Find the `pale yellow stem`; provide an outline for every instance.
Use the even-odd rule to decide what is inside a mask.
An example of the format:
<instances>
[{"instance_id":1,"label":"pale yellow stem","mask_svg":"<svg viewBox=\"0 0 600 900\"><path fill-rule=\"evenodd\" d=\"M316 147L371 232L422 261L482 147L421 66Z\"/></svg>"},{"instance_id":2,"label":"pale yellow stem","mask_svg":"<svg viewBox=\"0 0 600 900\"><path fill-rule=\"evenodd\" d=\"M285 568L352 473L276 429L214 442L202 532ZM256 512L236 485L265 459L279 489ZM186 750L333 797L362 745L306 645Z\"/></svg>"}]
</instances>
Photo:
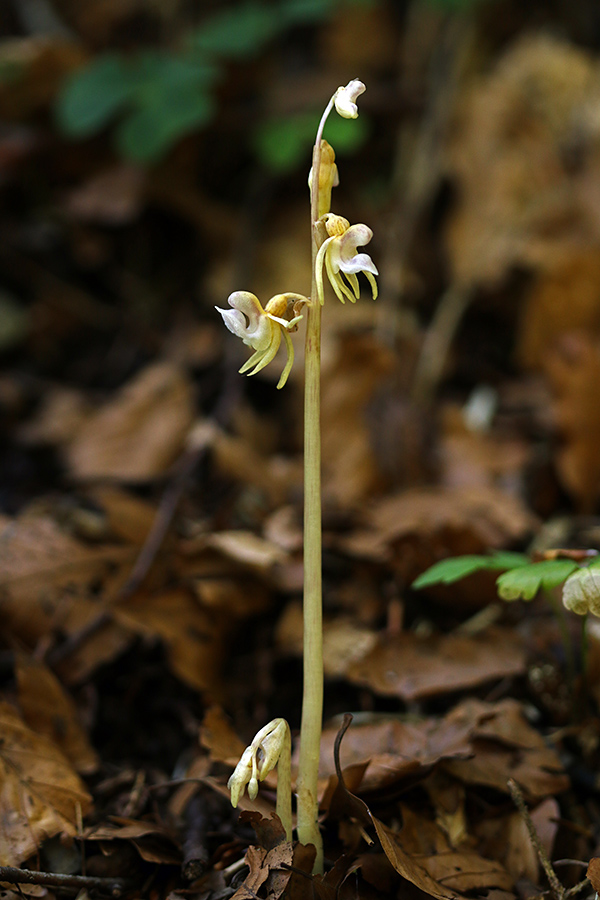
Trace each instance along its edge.
<instances>
[{"instance_id":1,"label":"pale yellow stem","mask_svg":"<svg viewBox=\"0 0 600 900\"><path fill-rule=\"evenodd\" d=\"M307 317L305 353L304 464L304 600L303 607L304 629L304 679L297 793L297 828L299 841L303 844L313 844L318 850L313 870L318 874L323 872L323 847L318 822L318 780L323 704L322 579L321 513L320 369L321 323L321 305L318 292L316 263L323 237L318 230L319 208L319 178L321 158L321 141L324 123L333 105L333 97L321 119L313 152L311 205L312 264L311 297Z\"/></svg>"}]
</instances>

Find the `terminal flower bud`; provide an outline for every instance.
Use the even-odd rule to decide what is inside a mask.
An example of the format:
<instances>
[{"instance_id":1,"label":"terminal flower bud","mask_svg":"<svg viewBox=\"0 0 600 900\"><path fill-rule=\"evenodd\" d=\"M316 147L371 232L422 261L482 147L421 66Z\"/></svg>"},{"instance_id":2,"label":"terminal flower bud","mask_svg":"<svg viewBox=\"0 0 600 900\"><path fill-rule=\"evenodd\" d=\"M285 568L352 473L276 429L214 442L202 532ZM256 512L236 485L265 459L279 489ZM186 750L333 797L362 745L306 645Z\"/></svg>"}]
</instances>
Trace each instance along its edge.
<instances>
[{"instance_id":1,"label":"terminal flower bud","mask_svg":"<svg viewBox=\"0 0 600 900\"><path fill-rule=\"evenodd\" d=\"M354 79L349 82L345 87L340 87L336 93L334 102L336 110L341 117L348 118L357 118L358 114L358 108L356 103L357 97L366 90L366 86L360 80Z\"/></svg>"}]
</instances>

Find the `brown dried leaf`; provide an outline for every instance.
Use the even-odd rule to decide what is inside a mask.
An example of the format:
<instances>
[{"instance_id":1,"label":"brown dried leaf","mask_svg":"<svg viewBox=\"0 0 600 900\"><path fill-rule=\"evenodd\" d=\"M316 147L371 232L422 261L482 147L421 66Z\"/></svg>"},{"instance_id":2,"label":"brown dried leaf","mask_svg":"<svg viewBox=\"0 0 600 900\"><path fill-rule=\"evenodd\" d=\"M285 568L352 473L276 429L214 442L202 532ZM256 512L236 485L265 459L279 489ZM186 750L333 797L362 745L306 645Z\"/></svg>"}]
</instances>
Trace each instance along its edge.
<instances>
[{"instance_id":1,"label":"brown dried leaf","mask_svg":"<svg viewBox=\"0 0 600 900\"><path fill-rule=\"evenodd\" d=\"M134 551L126 547L87 545L64 533L52 519L24 516L11 522L0 533L0 590L2 597L2 617L4 628L29 646L34 646L39 639L59 629L68 635L82 627L100 612L99 598L106 603L113 599L125 581L134 558Z\"/></svg>"},{"instance_id":2,"label":"brown dried leaf","mask_svg":"<svg viewBox=\"0 0 600 900\"><path fill-rule=\"evenodd\" d=\"M54 675L45 665L22 653L17 653L15 670L17 679L19 703L26 724L39 735L44 735L53 741L79 773L88 773L95 771L98 766L98 759L79 720L75 704Z\"/></svg>"},{"instance_id":3,"label":"brown dried leaf","mask_svg":"<svg viewBox=\"0 0 600 900\"><path fill-rule=\"evenodd\" d=\"M12 707L6 703L0 703L0 731L2 738L0 745L0 865L18 865L34 853L45 838L64 832L75 836L78 821L91 810L91 799L83 784L59 749L47 737L38 735L26 726Z\"/></svg>"},{"instance_id":4,"label":"brown dried leaf","mask_svg":"<svg viewBox=\"0 0 600 900\"><path fill-rule=\"evenodd\" d=\"M526 656L515 631L494 627L474 637L460 633L422 637L407 632L383 639L359 661L350 664L345 675L353 683L368 686L377 693L399 697L408 701L473 687L490 680L523 674L526 669Z\"/></svg>"},{"instance_id":5,"label":"brown dried leaf","mask_svg":"<svg viewBox=\"0 0 600 900\"><path fill-rule=\"evenodd\" d=\"M417 538L421 555L433 561L447 556L481 552L487 549L505 546L525 537L535 527L537 520L520 501L493 487L479 486L475 488L453 489L427 488L410 490L384 498L373 505L365 517L366 527L343 541L343 548L351 553L383 561L389 560L399 567L407 579L416 577L429 563L418 568L413 543ZM405 541L407 546L407 560L402 553Z\"/></svg>"},{"instance_id":6,"label":"brown dried leaf","mask_svg":"<svg viewBox=\"0 0 600 900\"><path fill-rule=\"evenodd\" d=\"M527 723L520 704L516 700L506 699L497 704L488 704L478 700L466 700L449 713L445 719L459 727L470 721L473 758L468 760L449 760L443 764L445 769L465 783L485 785L506 793L508 778L513 778L529 798L536 799L559 793L569 787L569 780L555 751L546 745L541 735Z\"/></svg>"},{"instance_id":7,"label":"brown dried leaf","mask_svg":"<svg viewBox=\"0 0 600 900\"><path fill-rule=\"evenodd\" d=\"M442 885L464 892L475 890L480 891L494 887L509 890L513 887L513 879L501 863L483 857L468 845L455 849L449 843L446 836L436 823L417 813L405 804L401 805L403 826L396 839L406 852L416 858L431 876Z\"/></svg>"},{"instance_id":8,"label":"brown dried leaf","mask_svg":"<svg viewBox=\"0 0 600 900\"><path fill-rule=\"evenodd\" d=\"M388 788L407 778L423 777L441 759L469 756L472 752L469 737L471 726L465 722L457 723L431 717L418 722L403 722L396 719L385 719L363 724L353 724L345 734L341 747L341 762L344 769L369 761L369 766L360 783L361 793ZM338 728L324 728L321 744L320 771L321 776L334 775L334 744Z\"/></svg>"},{"instance_id":9,"label":"brown dried leaf","mask_svg":"<svg viewBox=\"0 0 600 900\"><path fill-rule=\"evenodd\" d=\"M87 419L67 449L67 459L72 475L78 479L92 479L109 478L126 481L141 481L163 474L183 448L186 435L193 424L194 412L193 392L189 380L179 368L169 363L163 362L148 366L120 390L115 397Z\"/></svg>"},{"instance_id":10,"label":"brown dried leaf","mask_svg":"<svg viewBox=\"0 0 600 900\"><path fill-rule=\"evenodd\" d=\"M181 855L177 847L177 842L172 832L165 826L159 823L137 820L114 816L111 821L92 826L84 832L83 837L87 840L107 841L118 840L126 840L131 842L138 852L141 858L149 862L167 865L177 865L181 863Z\"/></svg>"},{"instance_id":11,"label":"brown dried leaf","mask_svg":"<svg viewBox=\"0 0 600 900\"><path fill-rule=\"evenodd\" d=\"M375 460L367 415L367 410L374 393L394 369L394 357L389 348L378 343L370 336L341 336L336 358L323 381L322 414L322 443L324 494L343 507L352 506L382 487L384 480Z\"/></svg>"},{"instance_id":12,"label":"brown dried leaf","mask_svg":"<svg viewBox=\"0 0 600 900\"><path fill-rule=\"evenodd\" d=\"M291 866L293 862L293 848L291 843L284 842L267 851L261 847L250 846L246 854L245 861L250 870L244 882L233 895L232 900L254 900L261 889L270 900L278 900L285 890L292 874L290 868L284 869L284 865Z\"/></svg>"},{"instance_id":13,"label":"brown dried leaf","mask_svg":"<svg viewBox=\"0 0 600 900\"><path fill-rule=\"evenodd\" d=\"M598 892L600 889L600 857L593 857L589 863L587 871L587 876L589 879L593 889Z\"/></svg>"},{"instance_id":14,"label":"brown dried leaf","mask_svg":"<svg viewBox=\"0 0 600 900\"><path fill-rule=\"evenodd\" d=\"M238 737L221 707L213 705L208 708L203 718L200 733L200 742L208 751L212 760L229 764L235 767L245 748L244 744Z\"/></svg>"},{"instance_id":15,"label":"brown dried leaf","mask_svg":"<svg viewBox=\"0 0 600 900\"><path fill-rule=\"evenodd\" d=\"M279 546L248 531L237 530L239 531L224 531L211 534L206 540L207 545L219 551L225 556L232 560L262 571L270 570L274 565L284 563L288 556Z\"/></svg>"},{"instance_id":16,"label":"brown dried leaf","mask_svg":"<svg viewBox=\"0 0 600 900\"><path fill-rule=\"evenodd\" d=\"M139 594L124 601L114 608L113 613L116 620L126 627L142 634L158 635L165 643L173 672L186 683L199 690L218 690L216 675L223 652L223 640L226 624L222 617L217 617L199 604L192 593L183 588L174 588L154 594Z\"/></svg>"},{"instance_id":17,"label":"brown dried leaf","mask_svg":"<svg viewBox=\"0 0 600 900\"><path fill-rule=\"evenodd\" d=\"M597 248L574 247L551 262L535 281L527 295L523 314L519 325L517 354L523 365L529 368L545 370L547 362L564 336L570 332L578 331L600 335L600 258Z\"/></svg>"},{"instance_id":18,"label":"brown dried leaf","mask_svg":"<svg viewBox=\"0 0 600 900\"><path fill-rule=\"evenodd\" d=\"M402 876L427 894L441 900L462 900L463 895L450 887L443 886L430 875L425 866L425 860L417 860L412 854L405 851L399 841L398 835L375 817L371 816L376 832L386 856L396 871Z\"/></svg>"}]
</instances>

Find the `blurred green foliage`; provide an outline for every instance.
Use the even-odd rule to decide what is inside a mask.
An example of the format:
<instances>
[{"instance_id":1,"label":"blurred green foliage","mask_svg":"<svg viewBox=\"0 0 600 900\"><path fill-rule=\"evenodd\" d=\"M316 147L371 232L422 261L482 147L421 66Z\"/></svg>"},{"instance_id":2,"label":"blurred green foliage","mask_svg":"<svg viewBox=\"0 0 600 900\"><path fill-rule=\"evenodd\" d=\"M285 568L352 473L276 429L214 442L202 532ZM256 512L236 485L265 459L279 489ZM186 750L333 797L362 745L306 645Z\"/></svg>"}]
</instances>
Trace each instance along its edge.
<instances>
[{"instance_id":1,"label":"blurred green foliage","mask_svg":"<svg viewBox=\"0 0 600 900\"><path fill-rule=\"evenodd\" d=\"M112 52L102 53L66 80L56 102L56 121L62 133L71 138L87 138L113 124L116 150L125 159L144 164L156 163L183 135L207 125L215 111L214 87L228 61L244 61L260 53L270 41L297 26L318 23L343 5L367 0L279 0L279 4L267 4L258 0L246 0L212 15L199 28L187 35L179 51L146 50L131 54ZM256 138L255 149L265 164L280 172L293 166L312 139L315 126L313 117L294 116L261 126ZM344 129L340 132L342 144L348 149L364 138L364 128L352 136ZM306 138L310 125L311 137Z\"/></svg>"},{"instance_id":2,"label":"blurred green foliage","mask_svg":"<svg viewBox=\"0 0 600 900\"><path fill-rule=\"evenodd\" d=\"M272 170L281 174L292 170L307 156L314 141L321 111L310 113L303 113L259 124L255 130L254 144L258 157ZM336 152L351 152L361 146L368 133L368 124L364 115L355 120L351 120L333 117L328 120L325 129L325 136L335 148Z\"/></svg>"}]
</instances>

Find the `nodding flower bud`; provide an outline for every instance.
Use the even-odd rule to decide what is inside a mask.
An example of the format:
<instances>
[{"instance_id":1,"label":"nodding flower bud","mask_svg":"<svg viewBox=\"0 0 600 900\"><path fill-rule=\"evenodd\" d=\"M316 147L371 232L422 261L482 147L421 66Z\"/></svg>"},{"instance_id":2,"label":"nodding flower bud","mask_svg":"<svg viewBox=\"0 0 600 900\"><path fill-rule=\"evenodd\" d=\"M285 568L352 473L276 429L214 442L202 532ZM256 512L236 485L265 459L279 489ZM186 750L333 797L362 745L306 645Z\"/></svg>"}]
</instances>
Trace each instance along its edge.
<instances>
[{"instance_id":1,"label":"nodding flower bud","mask_svg":"<svg viewBox=\"0 0 600 900\"><path fill-rule=\"evenodd\" d=\"M254 800L258 793L258 782L263 781L266 777L275 767L286 744L288 732L288 726L286 720L282 718L276 718L261 729L256 735L251 743L244 751L238 763L227 784L227 788L230 792L232 807L236 807L247 785L249 799Z\"/></svg>"},{"instance_id":2,"label":"nodding flower bud","mask_svg":"<svg viewBox=\"0 0 600 900\"><path fill-rule=\"evenodd\" d=\"M336 93L334 102L336 110L341 117L348 118L357 118L358 114L358 108L356 103L357 97L366 90L366 86L360 80L354 79L349 82L345 87L340 87Z\"/></svg>"}]
</instances>

